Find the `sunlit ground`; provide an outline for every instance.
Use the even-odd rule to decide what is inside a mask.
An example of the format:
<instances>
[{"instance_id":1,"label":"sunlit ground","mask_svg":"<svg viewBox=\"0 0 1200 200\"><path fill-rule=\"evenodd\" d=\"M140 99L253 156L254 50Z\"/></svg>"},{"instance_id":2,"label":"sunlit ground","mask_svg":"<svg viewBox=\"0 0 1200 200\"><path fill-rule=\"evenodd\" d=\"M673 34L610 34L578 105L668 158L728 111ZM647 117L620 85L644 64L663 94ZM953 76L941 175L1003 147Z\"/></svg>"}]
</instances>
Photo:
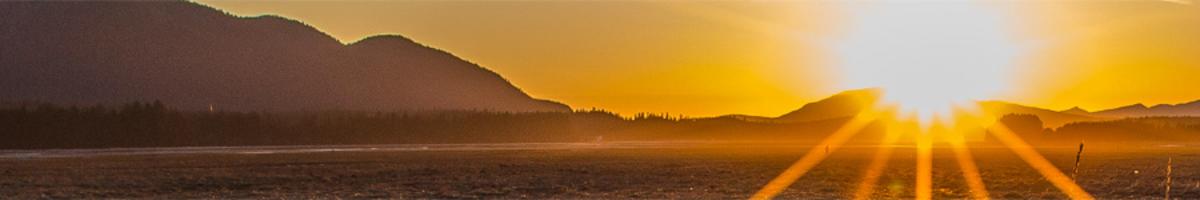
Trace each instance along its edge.
<instances>
[{"instance_id":1,"label":"sunlit ground","mask_svg":"<svg viewBox=\"0 0 1200 200\"><path fill-rule=\"evenodd\" d=\"M981 144L967 139L957 126L973 126L988 129L987 135L993 138L1023 161L1026 166L1034 170L1063 194L1072 199L1093 199L1094 197L1079 186L1076 182L1045 158L1040 152L1002 124L990 122L985 116L992 116L973 109L966 109L947 120L937 120L931 121L919 120L914 117L903 117L903 112L896 111L895 106L864 105L872 109L863 111L805 154L791 166L762 187L751 199L770 199L776 197L819 164L829 157L828 150L822 152L819 148L828 148L836 151L871 121L882 120L889 124L879 148L867 169L867 173L858 187L855 198L869 198L869 193L875 189L873 185L877 183L883 166L892 152L890 145L896 144L898 135L909 135L912 140L909 144L914 144L915 170L908 172L915 174L913 188L915 199L932 199L934 191L933 183L935 182L933 163L936 145L944 144L950 148L940 150L951 151L965 184L969 189L969 197L977 199L987 199L990 195L979 169L979 165L970 151L969 144ZM958 122L965 121L968 123L946 123L950 121Z\"/></svg>"},{"instance_id":2,"label":"sunlit ground","mask_svg":"<svg viewBox=\"0 0 1200 200\"><path fill-rule=\"evenodd\" d=\"M525 148L441 148L388 150L388 146L359 146L358 151L328 151L328 147L309 147L320 151L284 151L277 153L256 147L192 154L177 152L169 154L134 154L94 156L79 153L75 156L46 158L0 158L0 196L19 199L42 198L293 198L316 197L483 198L558 198L747 199L810 150L809 146L781 144L714 144L708 145L657 143L653 144L619 145L613 148L574 148L542 147L526 144ZM1085 152L1076 182L1095 197L1106 199L1161 199L1163 194L1166 158L1169 154L1174 160L1172 195L1178 197L1200 196L1200 176L1195 169L1200 168L1200 147L1142 147L1136 148L1096 145ZM830 154L777 195L781 198L915 198L917 152L913 145L895 145L880 160L878 146L845 146ZM969 150L992 199L1064 198L1068 197L1006 146L990 143L972 146ZM956 154L949 145L935 144L931 152L930 196L934 198L965 198L973 195ZM1063 147L1037 149L1057 169L1068 171L1074 164L1075 148ZM869 189L862 189L865 176L873 179Z\"/></svg>"}]
</instances>

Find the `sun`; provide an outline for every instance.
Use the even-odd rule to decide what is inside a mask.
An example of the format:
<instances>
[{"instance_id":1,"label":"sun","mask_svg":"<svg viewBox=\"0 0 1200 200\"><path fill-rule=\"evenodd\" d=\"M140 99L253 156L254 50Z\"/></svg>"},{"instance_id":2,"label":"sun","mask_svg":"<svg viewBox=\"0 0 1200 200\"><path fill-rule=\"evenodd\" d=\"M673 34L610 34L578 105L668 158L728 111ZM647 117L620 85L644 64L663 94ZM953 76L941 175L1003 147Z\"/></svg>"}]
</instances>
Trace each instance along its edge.
<instances>
[{"instance_id":1,"label":"sun","mask_svg":"<svg viewBox=\"0 0 1200 200\"><path fill-rule=\"evenodd\" d=\"M847 28L845 34L835 39L831 46L836 57L835 63L841 71L843 86L850 88L876 87L884 90L884 102L897 104L902 111L917 115L924 121L948 114L954 105L968 105L973 100L992 98L1007 89L1012 72L1024 48L1013 36L1001 11L979 2L861 2L850 5L849 16L851 25Z\"/></svg>"}]
</instances>

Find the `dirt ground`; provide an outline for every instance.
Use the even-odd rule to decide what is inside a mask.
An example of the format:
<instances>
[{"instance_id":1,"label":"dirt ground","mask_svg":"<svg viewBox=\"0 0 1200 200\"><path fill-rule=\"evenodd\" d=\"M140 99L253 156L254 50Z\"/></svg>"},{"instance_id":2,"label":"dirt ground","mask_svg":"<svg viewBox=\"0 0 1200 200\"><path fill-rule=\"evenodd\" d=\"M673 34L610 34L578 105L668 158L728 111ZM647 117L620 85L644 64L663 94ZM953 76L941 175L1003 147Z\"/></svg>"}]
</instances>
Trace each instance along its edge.
<instances>
[{"instance_id":1,"label":"dirt ground","mask_svg":"<svg viewBox=\"0 0 1200 200\"><path fill-rule=\"evenodd\" d=\"M19 199L42 198L369 198L424 198L447 199L467 198L600 199L745 199L799 158L809 148L800 146L743 144L714 146L696 145L648 145L631 148L428 149L398 151L311 151L264 153L202 153L79 155L56 157L33 157L9 156L0 158L0 197ZM1200 147L1124 147L1084 152L1078 179L1079 184L1094 196L1104 199L1162 199L1164 192L1166 158L1173 157L1171 197L1200 200ZM978 147L971 150L991 197L996 199L1065 198L1061 193L1009 150L997 147ZM848 147L836 151L779 196L788 199L814 199L847 198L852 195L876 149L872 147ZM912 148L897 147L874 191L874 198L913 198L915 152ZM940 198L961 198L969 195L955 158L947 148L934 149L934 196ZM1074 162L1075 148L1050 148L1040 150L1045 157L1069 174Z\"/></svg>"}]
</instances>

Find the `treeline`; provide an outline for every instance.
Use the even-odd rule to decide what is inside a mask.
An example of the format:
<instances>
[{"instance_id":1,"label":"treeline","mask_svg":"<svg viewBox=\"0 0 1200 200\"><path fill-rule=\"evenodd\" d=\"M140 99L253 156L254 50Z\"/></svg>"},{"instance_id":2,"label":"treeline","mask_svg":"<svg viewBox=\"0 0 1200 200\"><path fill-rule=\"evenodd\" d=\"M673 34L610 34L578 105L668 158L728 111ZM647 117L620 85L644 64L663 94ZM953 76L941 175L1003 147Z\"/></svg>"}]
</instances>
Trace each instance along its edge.
<instances>
[{"instance_id":1,"label":"treeline","mask_svg":"<svg viewBox=\"0 0 1200 200\"><path fill-rule=\"evenodd\" d=\"M48 104L23 104L0 109L1 147L6 149L47 148L92 148L117 147L262 145L342 144L421 143L448 142L530 142L578 140L578 136L572 134L568 115L557 113L528 113L522 114L475 112L442 112L417 114L398 112L306 112L284 113L183 111L171 109L160 102L147 103L137 102L114 107L99 106L79 107L67 107Z\"/></svg>"},{"instance_id":2,"label":"treeline","mask_svg":"<svg viewBox=\"0 0 1200 200\"><path fill-rule=\"evenodd\" d=\"M842 126L849 119L843 118L801 122L748 121L734 117L700 118L644 113L626 117L602 110L580 110L572 112L512 113L473 111L408 112L364 112L340 111L273 113L256 112L190 111L173 109L158 101L129 103L115 106L65 106L43 103L0 103L0 149L92 148L137 147L279 145L389 144L422 143L492 143L537 142L678 141L765 141L816 142ZM1182 143L1200 141L1200 117L1165 117L1135 118L1098 122L1075 122L1055 129L1045 128L1037 115L1005 115L999 121L1033 144L1071 144L1086 140L1090 143ZM877 122L871 124L850 143L876 143L886 128Z\"/></svg>"},{"instance_id":3,"label":"treeline","mask_svg":"<svg viewBox=\"0 0 1200 200\"><path fill-rule=\"evenodd\" d=\"M1003 116L999 121L1008 125L1012 130L1028 140L1038 143L1076 144L1082 141L1090 143L1111 143L1134 144L1142 143L1165 144L1176 144L1200 142L1200 117L1151 117L1129 118L1106 121L1074 122L1053 129L1043 127L1041 121L1037 116L1031 115L1016 114Z\"/></svg>"},{"instance_id":4,"label":"treeline","mask_svg":"<svg viewBox=\"0 0 1200 200\"><path fill-rule=\"evenodd\" d=\"M620 141L637 140L816 140L837 128L846 119L836 119L799 123L772 123L750 122L729 118L712 118L698 119L682 117L672 117L667 114L639 114L627 118L602 110L583 110L572 112L512 113L473 111L408 112L363 112L341 111L274 113L254 112L188 111L173 109L160 102L136 102L115 106L65 106L43 103L10 103L0 105L0 149L91 148L193 146L285 145L374 144L433 143L568 142Z\"/></svg>"}]
</instances>

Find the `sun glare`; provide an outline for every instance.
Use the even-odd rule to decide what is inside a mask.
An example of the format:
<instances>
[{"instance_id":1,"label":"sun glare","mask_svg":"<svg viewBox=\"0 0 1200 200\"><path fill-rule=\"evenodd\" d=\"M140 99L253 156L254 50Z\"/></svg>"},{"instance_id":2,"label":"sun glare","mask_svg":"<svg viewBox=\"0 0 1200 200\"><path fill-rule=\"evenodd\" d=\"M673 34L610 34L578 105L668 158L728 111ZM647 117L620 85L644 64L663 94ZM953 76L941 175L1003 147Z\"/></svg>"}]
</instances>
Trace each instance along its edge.
<instances>
[{"instance_id":1,"label":"sun glare","mask_svg":"<svg viewBox=\"0 0 1200 200\"><path fill-rule=\"evenodd\" d=\"M952 106L969 104L971 100L991 98L1006 89L1011 71L1023 48L1012 37L999 10L978 2L859 2L849 6L850 25L845 35L836 39L833 47L843 78L843 85L849 88L877 87L884 89L884 102L898 104L903 112L918 115L923 122L949 114Z\"/></svg>"}]
</instances>

